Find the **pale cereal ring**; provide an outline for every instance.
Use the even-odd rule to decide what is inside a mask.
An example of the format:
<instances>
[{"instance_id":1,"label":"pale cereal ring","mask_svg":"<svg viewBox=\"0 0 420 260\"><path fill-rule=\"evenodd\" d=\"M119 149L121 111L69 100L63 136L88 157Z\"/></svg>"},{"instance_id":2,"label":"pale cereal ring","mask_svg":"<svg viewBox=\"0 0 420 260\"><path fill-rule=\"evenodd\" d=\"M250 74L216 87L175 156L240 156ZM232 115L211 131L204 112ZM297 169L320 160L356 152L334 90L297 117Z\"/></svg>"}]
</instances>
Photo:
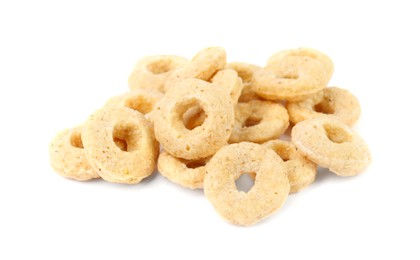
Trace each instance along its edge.
<instances>
[{"instance_id":1,"label":"pale cereal ring","mask_svg":"<svg viewBox=\"0 0 420 260\"><path fill-rule=\"evenodd\" d=\"M243 86L241 94L239 98L239 102L247 102L253 100L259 100L262 98L259 96L252 90L253 86L253 82L255 81L254 76L255 71L256 71L262 68L260 67L252 64L237 62L234 62L226 64L226 68L232 69L236 71L238 75L242 80Z\"/></svg>"},{"instance_id":2,"label":"pale cereal ring","mask_svg":"<svg viewBox=\"0 0 420 260\"><path fill-rule=\"evenodd\" d=\"M290 193L295 193L304 188L308 186L315 181L316 176L317 172L317 165L312 162L299 153L297 149L293 143L287 141L279 140L272 140L263 144L264 147L272 149L277 153L285 163L286 173L289 180L290 186Z\"/></svg>"},{"instance_id":3,"label":"pale cereal ring","mask_svg":"<svg viewBox=\"0 0 420 260\"><path fill-rule=\"evenodd\" d=\"M187 160L175 157L164 151L162 151L159 156L157 164L158 169L161 174L165 177L171 181L180 185L187 188L194 189L202 189L205 175L205 164L209 161L210 157L205 158L196 160Z\"/></svg>"},{"instance_id":4,"label":"pale cereal ring","mask_svg":"<svg viewBox=\"0 0 420 260\"><path fill-rule=\"evenodd\" d=\"M235 70L229 69L222 69L217 72L213 77L210 82L216 86L218 86L226 90L230 96L232 103L232 104L236 104L238 101L239 97L240 97L243 86L241 78L240 78Z\"/></svg>"},{"instance_id":5,"label":"pale cereal ring","mask_svg":"<svg viewBox=\"0 0 420 260\"><path fill-rule=\"evenodd\" d=\"M235 121L233 130L228 143L235 143L245 141L260 143L264 142L268 140L275 139L285 132L289 125L289 118L286 110L282 104L269 101L253 100L246 103L238 103L235 107Z\"/></svg>"},{"instance_id":6,"label":"pale cereal ring","mask_svg":"<svg viewBox=\"0 0 420 260\"><path fill-rule=\"evenodd\" d=\"M176 70L168 79L165 85L165 92L176 82L184 79L191 78L195 78L200 79L205 81L209 81L216 72L224 67L226 63L226 53L224 49L220 47L210 47L200 51L193 57L191 61L181 68Z\"/></svg>"},{"instance_id":7,"label":"pale cereal ring","mask_svg":"<svg viewBox=\"0 0 420 260\"><path fill-rule=\"evenodd\" d=\"M182 57L171 55L158 55L154 56L148 56L138 61L133 70L129 78L128 83L131 90L138 89L154 89L159 91L164 92L164 86L166 81L173 71L187 64L188 60Z\"/></svg>"},{"instance_id":8,"label":"pale cereal ring","mask_svg":"<svg viewBox=\"0 0 420 260\"><path fill-rule=\"evenodd\" d=\"M248 226L254 224L273 213L281 207L285 201L288 195L290 187L288 179L285 173L284 163L271 149L267 149L258 144L243 142L241 143L228 145L220 149L212 158L206 166L206 175L204 181L204 191L205 195L219 214L228 221L234 224ZM247 173L256 173L254 185L247 193L240 191L236 188L235 182L241 175Z\"/></svg>"},{"instance_id":9,"label":"pale cereal ring","mask_svg":"<svg viewBox=\"0 0 420 260\"><path fill-rule=\"evenodd\" d=\"M328 168L333 172L340 176L352 176L361 173L369 164L371 157L367 145L351 128L341 121L332 116L324 116L302 121L295 125L291 133L292 141L300 152L312 161L322 167Z\"/></svg>"},{"instance_id":10,"label":"pale cereal ring","mask_svg":"<svg viewBox=\"0 0 420 260\"><path fill-rule=\"evenodd\" d=\"M51 165L57 173L65 177L81 181L88 180L101 177L92 168L86 159L85 152L81 138L82 127L80 126L71 129L67 129L57 134L51 143L49 148Z\"/></svg>"},{"instance_id":11,"label":"pale cereal ring","mask_svg":"<svg viewBox=\"0 0 420 260\"><path fill-rule=\"evenodd\" d=\"M82 134L82 139L85 146L86 156L91 165L103 179L112 182L132 184L136 184L153 172L159 151L159 146L154 137L151 124L141 113L125 107L106 106L92 114L85 124ZM126 150L120 150L122 140L126 143ZM119 140L117 144L114 140L116 137Z\"/></svg>"},{"instance_id":12,"label":"pale cereal ring","mask_svg":"<svg viewBox=\"0 0 420 260\"><path fill-rule=\"evenodd\" d=\"M307 56L285 55L267 68L258 70L254 74L254 80L253 89L258 95L271 100L279 100L296 101L301 100L307 96L315 93L325 88L329 80L326 69L324 67L322 62L316 59Z\"/></svg>"},{"instance_id":13,"label":"pale cereal ring","mask_svg":"<svg viewBox=\"0 0 420 260\"><path fill-rule=\"evenodd\" d=\"M334 71L334 65L331 59L325 54L317 50L309 48L298 48L296 49L292 49L279 52L273 55L268 59L267 64L265 68L270 70L271 69L276 70L277 62L287 56L306 56L317 60L321 62L327 74L327 80L329 81L331 78Z\"/></svg>"},{"instance_id":14,"label":"pale cereal ring","mask_svg":"<svg viewBox=\"0 0 420 260\"><path fill-rule=\"evenodd\" d=\"M358 99L347 90L336 87L329 87L331 88L326 88L315 94L297 102L288 102L287 107L291 123L295 124L301 121L327 114L336 116L337 118L350 126L354 125L360 116L361 110Z\"/></svg>"},{"instance_id":15,"label":"pale cereal ring","mask_svg":"<svg viewBox=\"0 0 420 260\"><path fill-rule=\"evenodd\" d=\"M158 101L163 97L163 93L153 89L137 89L125 93L121 95L113 97L108 100L106 104L108 106L118 106L127 107L137 111L143 114L147 119L151 119L153 113L152 113Z\"/></svg>"},{"instance_id":16,"label":"pale cereal ring","mask_svg":"<svg viewBox=\"0 0 420 260\"><path fill-rule=\"evenodd\" d=\"M197 79L186 79L175 83L158 104L154 117L154 129L156 138L167 152L176 157L191 160L208 157L213 154L224 145L226 145L232 130L234 118L233 111L233 106L226 91L220 88L216 88L210 83ZM183 114L192 107L200 107L204 112L204 120L201 125L189 130L183 123Z\"/></svg>"}]
</instances>

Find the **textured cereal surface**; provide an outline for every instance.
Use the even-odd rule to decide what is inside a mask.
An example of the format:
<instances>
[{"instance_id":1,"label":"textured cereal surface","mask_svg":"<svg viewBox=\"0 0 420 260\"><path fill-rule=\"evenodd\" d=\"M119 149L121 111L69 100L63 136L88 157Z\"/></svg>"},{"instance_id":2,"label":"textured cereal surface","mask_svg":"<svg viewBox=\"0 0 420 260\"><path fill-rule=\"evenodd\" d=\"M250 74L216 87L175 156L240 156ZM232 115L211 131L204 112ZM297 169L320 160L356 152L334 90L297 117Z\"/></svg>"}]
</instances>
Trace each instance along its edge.
<instances>
[{"instance_id":1,"label":"textured cereal surface","mask_svg":"<svg viewBox=\"0 0 420 260\"><path fill-rule=\"evenodd\" d=\"M323 89L319 92L300 101L294 102L288 102L286 106L290 117L290 121L294 124L307 119L313 118L327 114L336 116L340 120L350 126L355 124L360 116L361 112L361 108L358 100L350 91L336 87L331 87Z\"/></svg>"},{"instance_id":2,"label":"textured cereal surface","mask_svg":"<svg viewBox=\"0 0 420 260\"><path fill-rule=\"evenodd\" d=\"M165 89L165 85L166 81L173 71L187 64L188 60L182 57L171 55L156 55L154 56L149 56L145 57L138 61L133 70L129 78L128 83L131 90L140 89L154 89L164 93Z\"/></svg>"},{"instance_id":3,"label":"textured cereal surface","mask_svg":"<svg viewBox=\"0 0 420 260\"><path fill-rule=\"evenodd\" d=\"M177 158L164 151L162 151L159 156L158 161L158 169L161 174L171 181L184 187L192 189L202 189L205 175L205 166L210 158L207 158L195 160L188 160Z\"/></svg>"},{"instance_id":4,"label":"textured cereal surface","mask_svg":"<svg viewBox=\"0 0 420 260\"><path fill-rule=\"evenodd\" d=\"M269 101L256 100L252 100L246 103L238 103L235 107L235 122L233 130L229 140L230 143L233 143L246 141L260 143L264 142L268 140L275 139L285 132L289 125L289 119L287 111L282 104Z\"/></svg>"},{"instance_id":5,"label":"textured cereal surface","mask_svg":"<svg viewBox=\"0 0 420 260\"><path fill-rule=\"evenodd\" d=\"M252 225L260 221L273 213L281 207L285 201L288 195L290 187L284 164L277 154L271 150L254 143L242 142L244 143L232 144L224 147L217 152L206 166L206 176L204 180L204 189L205 195L221 217L234 224L246 226ZM254 186L247 193L237 190L235 182L243 173L256 173Z\"/></svg>"},{"instance_id":6,"label":"textured cereal surface","mask_svg":"<svg viewBox=\"0 0 420 260\"><path fill-rule=\"evenodd\" d=\"M141 113L125 107L107 107L107 106L92 114L86 122L82 134L82 138L86 153L87 158L92 166L103 179L112 182L131 184L135 184L151 174L155 167L159 151L159 146L154 137L151 124ZM121 150L121 142L125 142L126 146ZM120 140L118 144L114 139Z\"/></svg>"},{"instance_id":7,"label":"textured cereal surface","mask_svg":"<svg viewBox=\"0 0 420 260\"><path fill-rule=\"evenodd\" d=\"M275 151L280 158L285 162L286 174L288 177L290 185L290 193L295 193L308 186L315 181L317 173L317 165L312 162L298 152L294 144L290 142L281 140L272 140L263 144L264 147L269 148Z\"/></svg>"},{"instance_id":8,"label":"textured cereal surface","mask_svg":"<svg viewBox=\"0 0 420 260\"><path fill-rule=\"evenodd\" d=\"M332 116L324 116L302 121L293 127L291 137L293 142L301 153L312 161L320 166L328 169L340 176L351 176L359 174L367 167L371 159L370 153L366 144L360 136L344 123Z\"/></svg>"},{"instance_id":9,"label":"textured cereal surface","mask_svg":"<svg viewBox=\"0 0 420 260\"><path fill-rule=\"evenodd\" d=\"M247 102L253 100L259 100L262 98L256 94L252 89L253 89L253 85L256 79L254 77L254 73L262 68L259 66L247 63L239 62L233 62L231 63L226 64L226 68L235 70L240 78L242 79L243 86L242 91L239 98L239 102Z\"/></svg>"},{"instance_id":10,"label":"textured cereal surface","mask_svg":"<svg viewBox=\"0 0 420 260\"><path fill-rule=\"evenodd\" d=\"M89 180L100 177L94 169L90 165L85 155L85 150L81 138L82 125L71 129L67 129L57 134L49 145L50 159L52 167L57 173L65 177L81 181Z\"/></svg>"},{"instance_id":11,"label":"textured cereal surface","mask_svg":"<svg viewBox=\"0 0 420 260\"><path fill-rule=\"evenodd\" d=\"M187 79L178 82L172 86L165 96L158 104L154 118L154 131L156 138L160 143L165 151L176 157L191 160L208 157L212 155L223 146L226 145L232 131L234 118L233 106L231 102L230 97L226 91L202 80L196 79ZM200 106L203 110L205 119L201 125L189 130L184 124L183 115L189 109L196 106Z\"/></svg>"},{"instance_id":12,"label":"textured cereal surface","mask_svg":"<svg viewBox=\"0 0 420 260\"><path fill-rule=\"evenodd\" d=\"M211 80L210 82L214 85L218 87L220 87L226 90L230 96L230 97L232 104L236 104L237 103L242 91L243 87L242 78L238 77L238 73L234 70L230 69L225 69L218 71Z\"/></svg>"}]
</instances>

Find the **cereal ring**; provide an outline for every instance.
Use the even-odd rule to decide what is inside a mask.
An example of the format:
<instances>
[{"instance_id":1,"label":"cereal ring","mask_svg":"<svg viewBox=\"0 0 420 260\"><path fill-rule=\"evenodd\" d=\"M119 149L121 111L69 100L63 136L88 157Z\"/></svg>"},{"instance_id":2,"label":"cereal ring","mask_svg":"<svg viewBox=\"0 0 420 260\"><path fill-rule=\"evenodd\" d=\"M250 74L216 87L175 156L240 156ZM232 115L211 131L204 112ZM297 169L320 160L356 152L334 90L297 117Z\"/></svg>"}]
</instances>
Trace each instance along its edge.
<instances>
[{"instance_id":1,"label":"cereal ring","mask_svg":"<svg viewBox=\"0 0 420 260\"><path fill-rule=\"evenodd\" d=\"M301 100L307 96L315 93L326 87L329 79L323 63L316 59L306 56L297 56L292 53L289 55L284 55L274 63L274 62L267 68L258 70L254 74L254 79L253 89L258 95L271 100L279 100L296 101Z\"/></svg>"},{"instance_id":2,"label":"cereal ring","mask_svg":"<svg viewBox=\"0 0 420 260\"><path fill-rule=\"evenodd\" d=\"M59 174L65 177L81 181L88 180L101 177L92 168L86 159L85 152L81 138L82 127L79 126L72 129L67 129L57 134L51 143L49 148L51 164L54 170Z\"/></svg>"},{"instance_id":3,"label":"cereal ring","mask_svg":"<svg viewBox=\"0 0 420 260\"><path fill-rule=\"evenodd\" d=\"M126 93L112 98L107 101L106 105L126 107L130 108L139 112L143 114L147 119L151 119L153 113L152 113L158 101L163 97L162 93L156 90L150 89L135 89L137 90L130 91Z\"/></svg>"},{"instance_id":4,"label":"cereal ring","mask_svg":"<svg viewBox=\"0 0 420 260\"><path fill-rule=\"evenodd\" d=\"M217 152L206 166L206 175L204 181L204 191L205 195L219 214L228 221L234 224L248 226L256 223L271 214L282 206L288 195L290 187L288 179L285 173L284 163L271 149L267 149L258 144L243 142L244 143L232 144L224 147ZM254 185L247 193L237 190L235 182L241 175L247 173L256 173Z\"/></svg>"},{"instance_id":5,"label":"cereal ring","mask_svg":"<svg viewBox=\"0 0 420 260\"><path fill-rule=\"evenodd\" d=\"M252 90L253 86L253 82L255 81L254 76L255 71L256 71L262 68L260 67L255 65L244 63L239 62L235 62L231 63L227 63L226 68L235 70L240 78L242 79L243 86L241 94L239 98L239 102L247 102L253 100L260 100L261 98Z\"/></svg>"},{"instance_id":6,"label":"cereal ring","mask_svg":"<svg viewBox=\"0 0 420 260\"><path fill-rule=\"evenodd\" d=\"M299 48L295 49L292 49L279 52L273 55L268 59L267 64L265 68L270 70L271 67L275 72L277 65L278 61L283 59L284 57L289 56L306 56L317 60L321 62L327 74L327 80L328 82L331 78L333 74L334 70L334 65L331 59L325 54L317 50L308 48Z\"/></svg>"},{"instance_id":7,"label":"cereal ring","mask_svg":"<svg viewBox=\"0 0 420 260\"><path fill-rule=\"evenodd\" d=\"M162 151L158 159L158 169L161 174L165 177L171 181L180 185L187 188L194 189L202 189L205 175L205 164L209 161L210 157L205 158L196 160L188 160L177 158L164 151Z\"/></svg>"},{"instance_id":8,"label":"cereal ring","mask_svg":"<svg viewBox=\"0 0 420 260\"><path fill-rule=\"evenodd\" d=\"M193 57L191 61L181 68L175 71L168 79L165 85L165 92L177 81L189 78L195 78L200 79L205 81L209 81L216 72L224 67L226 63L226 53L224 49L219 47L209 47L199 52Z\"/></svg>"},{"instance_id":9,"label":"cereal ring","mask_svg":"<svg viewBox=\"0 0 420 260\"><path fill-rule=\"evenodd\" d=\"M297 149L293 143L281 140L272 140L263 144L264 147L272 149L277 153L285 163L286 173L289 180L290 186L290 193L295 193L304 188L308 186L315 181L316 176L317 172L317 165L310 161L298 152Z\"/></svg>"},{"instance_id":10,"label":"cereal ring","mask_svg":"<svg viewBox=\"0 0 420 260\"><path fill-rule=\"evenodd\" d=\"M277 138L286 131L289 125L289 118L286 110L282 104L269 101L253 100L247 103L238 103L235 107L235 121L233 130L228 143L233 143L245 141L260 143Z\"/></svg>"},{"instance_id":11,"label":"cereal ring","mask_svg":"<svg viewBox=\"0 0 420 260\"><path fill-rule=\"evenodd\" d=\"M336 87L329 87L331 88L326 88L315 94L297 102L289 102L286 107L289 113L290 121L295 124L301 121L322 115L329 114L336 116L337 118L350 126L354 125L360 116L361 110L360 105L356 97L346 90Z\"/></svg>"},{"instance_id":12,"label":"cereal ring","mask_svg":"<svg viewBox=\"0 0 420 260\"><path fill-rule=\"evenodd\" d=\"M173 71L187 64L188 60L182 57L170 55L158 55L154 56L149 56L145 57L139 61L135 66L129 78L128 83L131 90L140 89L154 89L159 91L164 92L165 88L164 87L166 81Z\"/></svg>"},{"instance_id":13,"label":"cereal ring","mask_svg":"<svg viewBox=\"0 0 420 260\"><path fill-rule=\"evenodd\" d=\"M292 141L300 152L312 161L322 167L328 168L333 172L340 176L352 176L361 173L368 165L371 158L367 145L351 128L341 121L332 116L324 116L302 121L295 125L291 133Z\"/></svg>"},{"instance_id":14,"label":"cereal ring","mask_svg":"<svg viewBox=\"0 0 420 260\"><path fill-rule=\"evenodd\" d=\"M211 83L215 85L215 86L219 86L226 90L230 96L232 103L232 104L236 104L238 101L239 97L240 97L243 86L241 78L240 78L235 70L229 69L225 69L218 71L211 80Z\"/></svg>"},{"instance_id":15,"label":"cereal ring","mask_svg":"<svg viewBox=\"0 0 420 260\"><path fill-rule=\"evenodd\" d=\"M134 184L139 182L153 172L159 151L159 146L154 137L151 123L140 113L125 107L118 107L108 106L97 111L90 116L85 125L82 135L82 139L85 146L86 156L91 165L103 179L112 182ZM121 150L114 140L115 138L125 141L126 145L126 150Z\"/></svg>"},{"instance_id":16,"label":"cereal ring","mask_svg":"<svg viewBox=\"0 0 420 260\"><path fill-rule=\"evenodd\" d=\"M175 83L162 100L158 104L154 119L154 129L156 138L167 152L176 157L191 160L208 157L214 153L226 144L232 131L234 118L233 113L233 107L227 92L220 88L216 88L210 83L197 79L186 79ZM203 110L205 119L203 123L193 129L188 129L183 123L183 115L189 109L197 106Z\"/></svg>"}]
</instances>

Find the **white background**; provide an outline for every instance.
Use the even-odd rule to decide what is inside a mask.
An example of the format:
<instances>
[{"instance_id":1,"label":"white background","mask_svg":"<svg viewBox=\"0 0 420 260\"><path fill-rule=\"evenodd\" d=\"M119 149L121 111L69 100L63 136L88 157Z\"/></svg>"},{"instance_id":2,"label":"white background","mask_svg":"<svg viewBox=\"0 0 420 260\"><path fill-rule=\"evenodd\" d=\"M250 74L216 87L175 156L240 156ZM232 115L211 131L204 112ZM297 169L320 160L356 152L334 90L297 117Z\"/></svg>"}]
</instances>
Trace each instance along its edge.
<instances>
[{"instance_id":1,"label":"white background","mask_svg":"<svg viewBox=\"0 0 420 260\"><path fill-rule=\"evenodd\" d=\"M393 259L419 259L419 213L420 185L418 121L420 109L419 82L419 9L408 1L271 1L193 1L177 1L114 1L0 1L0 111L1 115L0 244L0 259L150 259L155 258L234 259L378 259L386 257ZM226 49L229 61L241 61L263 65L270 55L280 50L302 46L316 48L328 54L335 62L335 72L330 85L349 89L360 99L363 113L356 128L370 146L373 157L370 167L360 177L340 178L328 172L320 173L316 182L308 188L289 197L283 208L274 215L252 227L246 228L234 226L223 221L204 197L203 192L184 189L156 174L138 185L131 186L95 181L82 183L65 179L54 173L49 165L48 144L57 131L79 124L110 97L128 90L127 78L137 60L145 55L160 54L174 54L191 58L199 49L218 44Z\"/></svg>"}]
</instances>

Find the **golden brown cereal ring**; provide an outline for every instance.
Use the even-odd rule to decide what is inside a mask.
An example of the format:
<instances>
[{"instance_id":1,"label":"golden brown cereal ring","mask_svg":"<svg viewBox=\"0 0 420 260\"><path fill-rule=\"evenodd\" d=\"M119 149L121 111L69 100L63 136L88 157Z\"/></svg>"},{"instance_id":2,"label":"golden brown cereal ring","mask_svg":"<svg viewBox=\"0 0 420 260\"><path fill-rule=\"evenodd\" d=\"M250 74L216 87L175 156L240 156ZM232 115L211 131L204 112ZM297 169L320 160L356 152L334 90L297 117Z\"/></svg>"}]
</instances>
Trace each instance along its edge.
<instances>
[{"instance_id":1,"label":"golden brown cereal ring","mask_svg":"<svg viewBox=\"0 0 420 260\"><path fill-rule=\"evenodd\" d=\"M239 102L247 102L253 100L259 100L262 98L259 96L252 90L253 86L252 87L254 80L255 82L254 75L255 71L256 71L262 68L261 67L251 64L244 63L238 62L232 62L234 63L229 63L226 65L226 69L227 68L235 70L238 74L238 75L242 80L243 86L241 94L239 98Z\"/></svg>"},{"instance_id":2,"label":"golden brown cereal ring","mask_svg":"<svg viewBox=\"0 0 420 260\"><path fill-rule=\"evenodd\" d=\"M187 188L194 189L202 189L205 175L205 164L209 161L210 157L205 158L196 160L187 160L175 157L164 151L162 151L159 156L158 161L158 169L161 174L171 181L180 185Z\"/></svg>"},{"instance_id":3,"label":"golden brown cereal ring","mask_svg":"<svg viewBox=\"0 0 420 260\"><path fill-rule=\"evenodd\" d=\"M268 59L267 64L265 68L270 70L271 67L274 71L276 70L277 62L287 56L306 56L317 60L321 62L327 74L327 80L329 81L331 78L334 71L334 65L331 59L325 54L317 50L309 48L298 48L296 49L292 49L279 52L273 55Z\"/></svg>"},{"instance_id":4,"label":"golden brown cereal ring","mask_svg":"<svg viewBox=\"0 0 420 260\"><path fill-rule=\"evenodd\" d=\"M223 146L226 145L232 130L234 118L233 111L233 106L226 91L207 82L197 79L186 79L175 83L158 104L154 118L154 129L156 138L167 152L176 157L191 160L208 157L213 154ZM183 114L192 107L200 107L204 112L204 122L200 125L191 130L186 127L183 122Z\"/></svg>"},{"instance_id":5,"label":"golden brown cereal ring","mask_svg":"<svg viewBox=\"0 0 420 260\"><path fill-rule=\"evenodd\" d=\"M364 141L351 128L341 121L332 116L324 116L302 121L295 125L291 133L292 141L300 152L312 161L322 167L328 168L333 172L340 176L352 176L361 173L368 165L371 159L368 147Z\"/></svg>"},{"instance_id":6,"label":"golden brown cereal ring","mask_svg":"<svg viewBox=\"0 0 420 260\"><path fill-rule=\"evenodd\" d=\"M145 57L139 61L135 66L128 80L129 86L131 90L140 89L154 89L159 91L164 92L165 88L164 87L166 81L173 71L187 64L188 60L182 57L170 55L158 55L154 56L149 56Z\"/></svg>"},{"instance_id":7,"label":"golden brown cereal ring","mask_svg":"<svg viewBox=\"0 0 420 260\"><path fill-rule=\"evenodd\" d=\"M260 143L264 142L268 140L275 139L285 132L289 125L289 118L286 110L282 104L269 101L253 100L246 103L238 103L235 107L235 121L233 131L228 143L233 143L245 141Z\"/></svg>"},{"instance_id":8,"label":"golden brown cereal ring","mask_svg":"<svg viewBox=\"0 0 420 260\"><path fill-rule=\"evenodd\" d=\"M220 47L209 47L199 52L193 57L191 61L181 68L175 71L168 79L165 85L165 92L177 81L189 78L193 78L200 79L205 81L209 81L216 72L224 67L226 63L226 53L224 49Z\"/></svg>"},{"instance_id":9,"label":"golden brown cereal ring","mask_svg":"<svg viewBox=\"0 0 420 260\"><path fill-rule=\"evenodd\" d=\"M284 163L271 149L267 149L258 144L243 142L244 143L232 144L221 148L212 158L206 166L206 175L204 181L204 189L205 195L219 214L228 221L234 224L248 226L254 224L273 213L281 207L285 201L288 195L290 187L288 179L285 173ZM241 175L247 173L256 173L254 186L247 193L237 190L235 182Z\"/></svg>"},{"instance_id":10,"label":"golden brown cereal ring","mask_svg":"<svg viewBox=\"0 0 420 260\"><path fill-rule=\"evenodd\" d=\"M304 188L308 186L315 181L316 176L317 172L317 165L312 162L299 153L297 149L293 143L287 141L279 140L272 140L263 144L264 147L273 149L281 158L285 162L286 174L289 180L290 186L290 193L295 193Z\"/></svg>"},{"instance_id":11,"label":"golden brown cereal ring","mask_svg":"<svg viewBox=\"0 0 420 260\"><path fill-rule=\"evenodd\" d=\"M361 110L360 105L357 98L348 91L337 87L329 87L331 88L326 88L315 94L297 102L290 102L286 105L289 114L290 120L293 124L295 124L301 121L323 115L328 114L336 116L337 118L350 126L354 125L360 116Z\"/></svg>"},{"instance_id":12,"label":"golden brown cereal ring","mask_svg":"<svg viewBox=\"0 0 420 260\"><path fill-rule=\"evenodd\" d=\"M153 89L135 89L137 90L130 91L126 93L112 98L108 100L106 105L110 105L117 106L127 107L137 111L143 114L148 119L152 118L152 113L158 101L163 97L163 93Z\"/></svg>"},{"instance_id":13,"label":"golden brown cereal ring","mask_svg":"<svg viewBox=\"0 0 420 260\"><path fill-rule=\"evenodd\" d=\"M82 134L82 139L85 146L86 156L91 165L103 179L112 182L134 184L139 182L153 172L159 151L159 146L154 137L151 124L141 113L125 107L119 107L107 106L92 114L85 124ZM114 140L115 138L126 142L126 150L121 150Z\"/></svg>"},{"instance_id":14,"label":"golden brown cereal ring","mask_svg":"<svg viewBox=\"0 0 420 260\"><path fill-rule=\"evenodd\" d=\"M54 170L59 174L65 177L81 181L89 180L100 177L90 165L86 158L81 136L82 127L80 126L71 129L67 129L57 134L51 143L49 148L51 164Z\"/></svg>"},{"instance_id":15,"label":"golden brown cereal ring","mask_svg":"<svg viewBox=\"0 0 420 260\"><path fill-rule=\"evenodd\" d=\"M232 103L232 104L236 104L238 101L239 97L240 97L243 86L241 78L240 78L235 70L229 69L224 69L219 71L218 71L211 80L211 83L217 86L221 87L227 91L230 96Z\"/></svg>"},{"instance_id":16,"label":"golden brown cereal ring","mask_svg":"<svg viewBox=\"0 0 420 260\"><path fill-rule=\"evenodd\" d=\"M289 53L289 55L284 55L274 63L273 60L269 67L259 70L254 73L254 80L253 89L258 95L271 100L279 100L298 101L325 88L329 80L328 73L321 61L305 55L298 56L293 53Z\"/></svg>"}]
</instances>

